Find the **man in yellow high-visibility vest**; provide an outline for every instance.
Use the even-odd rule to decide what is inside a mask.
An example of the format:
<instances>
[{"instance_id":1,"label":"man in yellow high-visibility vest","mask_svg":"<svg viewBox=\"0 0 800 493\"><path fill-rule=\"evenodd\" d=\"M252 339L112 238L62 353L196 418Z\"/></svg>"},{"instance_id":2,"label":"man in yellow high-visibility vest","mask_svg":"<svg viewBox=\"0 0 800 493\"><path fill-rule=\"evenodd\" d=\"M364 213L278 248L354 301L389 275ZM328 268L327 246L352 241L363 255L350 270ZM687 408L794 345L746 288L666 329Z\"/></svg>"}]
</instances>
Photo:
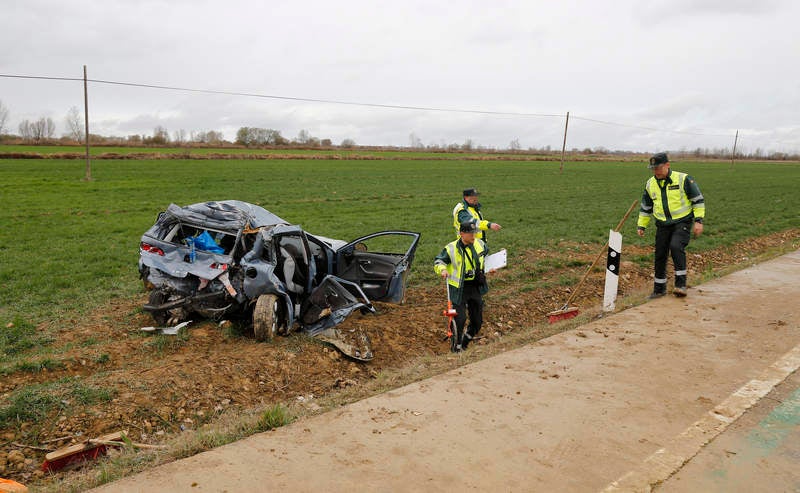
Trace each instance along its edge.
<instances>
[{"instance_id":1,"label":"man in yellow high-visibility vest","mask_svg":"<svg viewBox=\"0 0 800 493\"><path fill-rule=\"evenodd\" d=\"M672 257L675 274L674 295L680 297L687 296L687 266L685 249L690 240L691 232L698 238L702 233L705 210L704 198L695 180L687 174L670 170L670 163L666 153L660 152L650 157L649 166L654 175L646 182L641 204L637 226L637 234L643 237L651 219L655 217L656 229L654 263L654 288L650 298L665 296L667 287L666 265L668 253Z\"/></svg>"},{"instance_id":2,"label":"man in yellow high-visibility vest","mask_svg":"<svg viewBox=\"0 0 800 493\"><path fill-rule=\"evenodd\" d=\"M434 269L437 274L447 281L450 299L456 311L456 331L452 336L451 352L459 352L465 349L480 330L483 319L483 296L488 290L485 274L485 260L488 250L484 242L475 237L479 230L474 222L468 221L461 224L459 228L459 239L447 244L434 261ZM469 327L464 330L468 314L469 316Z\"/></svg>"},{"instance_id":3,"label":"man in yellow high-visibility vest","mask_svg":"<svg viewBox=\"0 0 800 493\"><path fill-rule=\"evenodd\" d=\"M499 231L502 227L497 223L488 221L484 219L481 211L481 205L479 201L479 197L480 193L474 188L463 189L463 200L457 203L454 208L452 213L453 219L453 226L458 238L460 225L466 222L471 222L475 223L479 231L478 238L486 243L486 231L490 229L494 231Z\"/></svg>"}]
</instances>

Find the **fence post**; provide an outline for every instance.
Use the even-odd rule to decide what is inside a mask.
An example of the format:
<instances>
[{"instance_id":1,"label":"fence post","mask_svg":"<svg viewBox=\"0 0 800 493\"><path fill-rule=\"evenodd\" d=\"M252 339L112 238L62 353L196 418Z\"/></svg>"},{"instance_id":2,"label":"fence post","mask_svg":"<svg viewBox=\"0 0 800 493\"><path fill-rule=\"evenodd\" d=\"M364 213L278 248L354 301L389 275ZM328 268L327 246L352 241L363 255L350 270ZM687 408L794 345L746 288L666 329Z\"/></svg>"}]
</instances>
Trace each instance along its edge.
<instances>
[{"instance_id":1,"label":"fence post","mask_svg":"<svg viewBox=\"0 0 800 493\"><path fill-rule=\"evenodd\" d=\"M569 110L566 114L566 121L565 126L564 137L562 147L561 160L560 169L560 173L563 173L563 169L564 157L566 141L567 137L567 133L569 117Z\"/></svg>"},{"instance_id":2,"label":"fence post","mask_svg":"<svg viewBox=\"0 0 800 493\"><path fill-rule=\"evenodd\" d=\"M85 149L86 167L84 181L92 181L91 172L90 156L89 135L88 106L88 98L87 75L87 68L85 64L83 67L84 77L84 105L85 109L84 113L85 119Z\"/></svg>"}]
</instances>

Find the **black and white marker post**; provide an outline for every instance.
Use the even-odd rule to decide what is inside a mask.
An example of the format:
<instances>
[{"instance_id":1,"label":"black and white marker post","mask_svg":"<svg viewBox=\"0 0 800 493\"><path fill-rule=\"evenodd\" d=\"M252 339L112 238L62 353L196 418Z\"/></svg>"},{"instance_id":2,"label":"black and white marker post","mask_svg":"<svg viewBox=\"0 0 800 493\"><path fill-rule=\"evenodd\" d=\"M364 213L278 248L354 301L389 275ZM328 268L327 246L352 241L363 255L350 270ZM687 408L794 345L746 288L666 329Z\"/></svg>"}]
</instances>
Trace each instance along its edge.
<instances>
[{"instance_id":1,"label":"black and white marker post","mask_svg":"<svg viewBox=\"0 0 800 493\"><path fill-rule=\"evenodd\" d=\"M619 231L610 230L609 237L607 263L604 294L603 311L608 312L615 310L615 302L618 290L619 273L622 242L622 235Z\"/></svg>"}]
</instances>

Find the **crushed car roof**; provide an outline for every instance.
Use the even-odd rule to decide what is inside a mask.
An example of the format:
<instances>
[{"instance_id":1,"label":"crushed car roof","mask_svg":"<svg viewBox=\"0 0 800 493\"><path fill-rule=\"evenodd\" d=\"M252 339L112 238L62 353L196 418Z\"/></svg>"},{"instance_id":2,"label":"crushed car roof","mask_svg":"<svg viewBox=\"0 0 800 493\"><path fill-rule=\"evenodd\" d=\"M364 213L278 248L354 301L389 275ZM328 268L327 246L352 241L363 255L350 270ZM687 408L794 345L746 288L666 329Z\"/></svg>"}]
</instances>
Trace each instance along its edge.
<instances>
[{"instance_id":1,"label":"crushed car roof","mask_svg":"<svg viewBox=\"0 0 800 493\"><path fill-rule=\"evenodd\" d=\"M221 201L212 201L194 204L182 207L170 203L166 213L176 219L199 224L204 224L210 227L222 229L241 228L245 226L255 228L289 223L276 215L256 205L236 200L225 200Z\"/></svg>"}]
</instances>

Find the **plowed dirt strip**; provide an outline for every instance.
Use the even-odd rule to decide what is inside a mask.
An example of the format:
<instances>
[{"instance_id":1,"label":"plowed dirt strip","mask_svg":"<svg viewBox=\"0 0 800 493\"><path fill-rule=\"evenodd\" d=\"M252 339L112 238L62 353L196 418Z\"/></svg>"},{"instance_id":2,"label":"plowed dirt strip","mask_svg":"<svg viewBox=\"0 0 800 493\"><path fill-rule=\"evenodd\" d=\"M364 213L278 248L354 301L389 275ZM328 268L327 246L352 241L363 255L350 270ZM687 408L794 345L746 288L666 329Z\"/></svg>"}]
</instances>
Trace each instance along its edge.
<instances>
[{"instance_id":1,"label":"plowed dirt strip","mask_svg":"<svg viewBox=\"0 0 800 493\"><path fill-rule=\"evenodd\" d=\"M800 299L800 255L798 251L691 289L687 299L663 298L479 362L341 408L107 485L96 491L247 491L288 489L294 491L350 491L354 488L389 491L450 491L464 489L510 491L597 491L639 466L709 412L719 410L729 396L760 375L800 342L800 308L786 301Z\"/></svg>"}]
</instances>

